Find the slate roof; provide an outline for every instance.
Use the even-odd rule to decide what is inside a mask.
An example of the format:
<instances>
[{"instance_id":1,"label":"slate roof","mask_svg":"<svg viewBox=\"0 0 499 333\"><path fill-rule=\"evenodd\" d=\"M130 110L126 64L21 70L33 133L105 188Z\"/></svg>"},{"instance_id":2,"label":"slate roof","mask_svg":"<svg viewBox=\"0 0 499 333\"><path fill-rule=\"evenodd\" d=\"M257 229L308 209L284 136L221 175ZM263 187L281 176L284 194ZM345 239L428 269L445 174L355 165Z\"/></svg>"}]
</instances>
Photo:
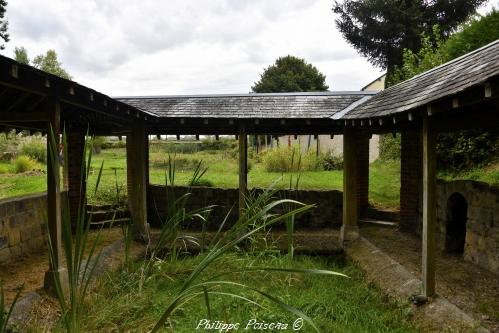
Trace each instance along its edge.
<instances>
[{"instance_id":1,"label":"slate roof","mask_svg":"<svg viewBox=\"0 0 499 333\"><path fill-rule=\"evenodd\" d=\"M360 105L343 116L344 119L366 118L387 116L405 112L460 92L473 86L484 83L490 78L499 75L499 39L487 45L453 60L380 92L367 102Z\"/></svg>"},{"instance_id":2,"label":"slate roof","mask_svg":"<svg viewBox=\"0 0 499 333\"><path fill-rule=\"evenodd\" d=\"M116 99L139 109L153 113L159 117L170 118L252 118L256 119L277 118L330 118L337 119L355 106L369 99L375 93L371 92L310 92L308 93L259 93L224 95L201 95L167 96L121 97L116 97Z\"/></svg>"}]
</instances>

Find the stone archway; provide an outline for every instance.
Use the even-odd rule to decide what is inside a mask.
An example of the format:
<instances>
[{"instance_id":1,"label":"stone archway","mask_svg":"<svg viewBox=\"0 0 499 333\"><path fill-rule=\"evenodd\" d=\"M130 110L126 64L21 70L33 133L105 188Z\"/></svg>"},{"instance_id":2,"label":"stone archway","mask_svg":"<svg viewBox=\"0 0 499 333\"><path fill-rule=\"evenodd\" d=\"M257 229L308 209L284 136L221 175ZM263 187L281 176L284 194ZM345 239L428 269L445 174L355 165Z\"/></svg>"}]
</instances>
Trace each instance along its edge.
<instances>
[{"instance_id":1,"label":"stone archway","mask_svg":"<svg viewBox=\"0 0 499 333\"><path fill-rule=\"evenodd\" d=\"M447 253L463 254L465 245L466 233L466 225L467 219L468 203L463 195L457 192L456 192L451 195L447 201L446 216L446 228L445 249Z\"/></svg>"}]
</instances>

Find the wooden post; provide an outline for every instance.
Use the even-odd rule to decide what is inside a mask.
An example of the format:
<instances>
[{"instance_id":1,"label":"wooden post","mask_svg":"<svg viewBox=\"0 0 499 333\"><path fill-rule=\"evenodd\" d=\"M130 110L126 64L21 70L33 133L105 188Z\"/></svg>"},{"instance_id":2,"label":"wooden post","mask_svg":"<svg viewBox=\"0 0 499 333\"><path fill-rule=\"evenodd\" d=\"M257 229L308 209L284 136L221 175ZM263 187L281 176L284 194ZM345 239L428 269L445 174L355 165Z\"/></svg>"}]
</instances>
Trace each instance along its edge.
<instances>
[{"instance_id":1,"label":"wooden post","mask_svg":"<svg viewBox=\"0 0 499 333\"><path fill-rule=\"evenodd\" d=\"M74 229L78 216L79 207L85 211L86 207L80 207L83 202L82 200L86 198L86 184L85 169L86 169L84 152L85 148L85 134L80 130L70 130L67 134L67 147L65 148L67 151L68 161L64 161L65 167L67 169L68 181L68 203L70 211L71 222Z\"/></svg>"},{"instance_id":2,"label":"wooden post","mask_svg":"<svg viewBox=\"0 0 499 333\"><path fill-rule=\"evenodd\" d=\"M344 128L343 145L343 156L344 160L343 179L343 212L342 225L340 233L340 240L342 245L344 246L346 242L357 239L359 236L358 223L357 225L358 215L357 182L357 170L356 147L356 140L355 131L351 128Z\"/></svg>"},{"instance_id":3,"label":"wooden post","mask_svg":"<svg viewBox=\"0 0 499 333\"><path fill-rule=\"evenodd\" d=\"M245 202L247 191L247 135L245 131L244 127L241 126L239 130L239 216L241 217L244 211L245 207Z\"/></svg>"},{"instance_id":4,"label":"wooden post","mask_svg":"<svg viewBox=\"0 0 499 333\"><path fill-rule=\"evenodd\" d=\"M126 143L127 157L127 174L128 204L134 229L134 238L141 241L149 241L149 225L147 222L147 200L148 170L148 138L144 122L140 121L133 126L131 132L127 137Z\"/></svg>"},{"instance_id":5,"label":"wooden post","mask_svg":"<svg viewBox=\"0 0 499 333\"><path fill-rule=\"evenodd\" d=\"M46 107L49 118L47 125L47 219L48 229L52 250L53 259L49 263L49 270L45 273L44 280L44 287L47 292L51 294L56 294L55 274L59 274L59 279L64 290L67 286L67 274L66 269L62 267L62 209L60 187L60 162L59 158L60 128L60 116L61 108L59 99L54 96L48 99Z\"/></svg>"},{"instance_id":6,"label":"wooden post","mask_svg":"<svg viewBox=\"0 0 499 333\"><path fill-rule=\"evenodd\" d=\"M436 238L435 234L436 230L436 152L435 146L436 134L427 115L423 116L422 140L423 144L423 223L422 246L422 272L423 288L422 292L424 296L429 297L433 296L435 292L435 266Z\"/></svg>"}]
</instances>

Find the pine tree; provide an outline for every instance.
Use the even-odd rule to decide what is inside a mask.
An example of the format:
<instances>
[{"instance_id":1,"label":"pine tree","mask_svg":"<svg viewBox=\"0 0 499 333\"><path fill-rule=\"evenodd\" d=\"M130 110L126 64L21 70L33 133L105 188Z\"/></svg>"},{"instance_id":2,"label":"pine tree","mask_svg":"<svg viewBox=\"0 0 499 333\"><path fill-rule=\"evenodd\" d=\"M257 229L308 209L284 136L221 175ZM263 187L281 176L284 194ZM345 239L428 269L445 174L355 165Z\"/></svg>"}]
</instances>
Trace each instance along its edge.
<instances>
[{"instance_id":1,"label":"pine tree","mask_svg":"<svg viewBox=\"0 0 499 333\"><path fill-rule=\"evenodd\" d=\"M433 26L438 25L440 29L440 38L444 39L471 16L476 12L476 8L487 0L352 0L346 0L342 3L336 2L332 10L339 15L336 24L346 40L373 64L387 70L390 74L394 67L402 65L403 50L408 49L416 53L421 48L421 36L424 32L429 36L432 32Z\"/></svg>"},{"instance_id":2,"label":"pine tree","mask_svg":"<svg viewBox=\"0 0 499 333\"><path fill-rule=\"evenodd\" d=\"M6 13L7 1L5 0L0 0L0 39L4 41L4 42L8 42L9 40L9 34L7 33L8 27L8 21L4 18ZM4 43L0 44L0 50L3 50L5 47Z\"/></svg>"}]
</instances>

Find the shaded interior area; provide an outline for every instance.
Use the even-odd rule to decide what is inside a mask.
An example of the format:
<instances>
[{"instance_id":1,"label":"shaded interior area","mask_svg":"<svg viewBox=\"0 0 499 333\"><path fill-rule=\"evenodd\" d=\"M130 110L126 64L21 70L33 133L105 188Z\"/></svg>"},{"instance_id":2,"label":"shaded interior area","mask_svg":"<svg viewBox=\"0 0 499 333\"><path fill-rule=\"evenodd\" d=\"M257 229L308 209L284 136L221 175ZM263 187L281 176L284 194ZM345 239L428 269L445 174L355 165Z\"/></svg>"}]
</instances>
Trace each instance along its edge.
<instances>
[{"instance_id":1,"label":"shaded interior area","mask_svg":"<svg viewBox=\"0 0 499 333\"><path fill-rule=\"evenodd\" d=\"M450 196L447 202L447 204L446 238L445 249L447 253L463 254L464 252L466 233L466 228L468 204L464 196L456 192Z\"/></svg>"},{"instance_id":2,"label":"shaded interior area","mask_svg":"<svg viewBox=\"0 0 499 333\"><path fill-rule=\"evenodd\" d=\"M444 252L437 252L436 261L436 282L438 293L457 306L468 313L472 314L474 318L479 318L482 325L493 332L499 331L499 314L497 310L499 306L499 280L496 274L480 267L473 263L464 260L460 257ZM360 234L393 259L405 267L408 271L417 276L421 275L421 239L415 234L401 232L397 227L385 227L369 224L360 224Z\"/></svg>"}]
</instances>

